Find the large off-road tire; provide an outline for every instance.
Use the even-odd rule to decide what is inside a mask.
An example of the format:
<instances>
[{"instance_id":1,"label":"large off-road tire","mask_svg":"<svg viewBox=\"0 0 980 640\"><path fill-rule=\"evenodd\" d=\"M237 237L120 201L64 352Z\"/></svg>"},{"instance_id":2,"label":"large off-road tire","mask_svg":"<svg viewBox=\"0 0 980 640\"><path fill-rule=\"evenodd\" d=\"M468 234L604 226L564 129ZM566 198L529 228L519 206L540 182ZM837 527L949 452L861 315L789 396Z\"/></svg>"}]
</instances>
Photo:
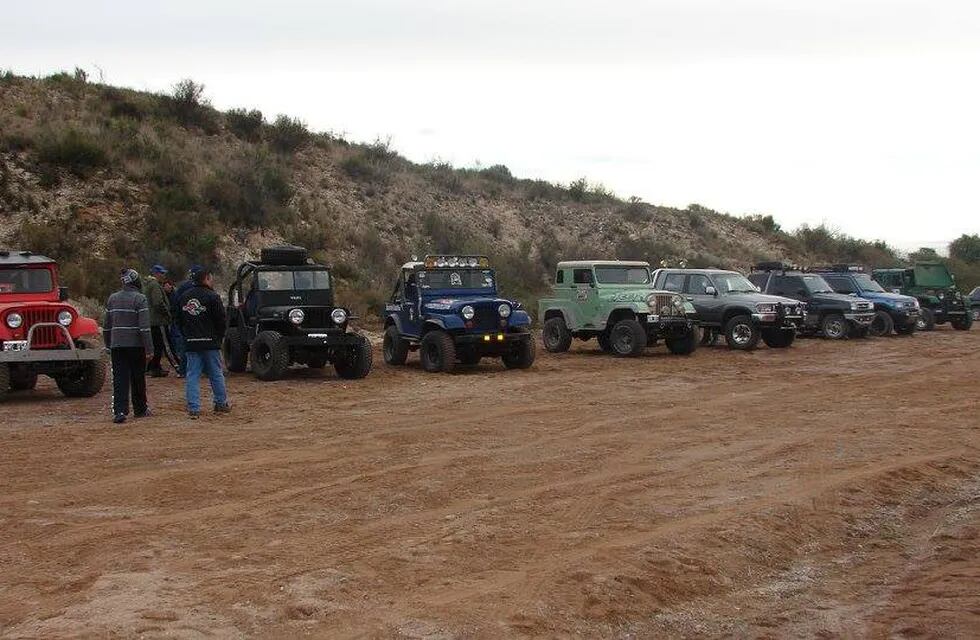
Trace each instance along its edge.
<instances>
[{"instance_id":1,"label":"large off-road tire","mask_svg":"<svg viewBox=\"0 0 980 640\"><path fill-rule=\"evenodd\" d=\"M761 337L761 333L759 329L753 322L749 315L738 315L731 318L724 326L724 333L727 344L729 348L737 350L751 350L756 348Z\"/></svg>"},{"instance_id":2,"label":"large off-road tire","mask_svg":"<svg viewBox=\"0 0 980 640\"><path fill-rule=\"evenodd\" d=\"M542 340L546 350L552 353L559 353L568 351L571 345L572 337L563 317L554 317L547 320L543 326L542 335Z\"/></svg>"},{"instance_id":3,"label":"large off-road tire","mask_svg":"<svg viewBox=\"0 0 980 640\"><path fill-rule=\"evenodd\" d=\"M619 357L635 357L642 353L647 345L647 336L645 328L636 319L628 318L619 321L613 326L610 332L610 342L613 354Z\"/></svg>"},{"instance_id":4,"label":"large off-road tire","mask_svg":"<svg viewBox=\"0 0 980 640\"><path fill-rule=\"evenodd\" d=\"M697 349L702 340L700 333L697 328L691 328L688 332L681 336L668 336L665 340L666 347L672 353L676 355L690 355Z\"/></svg>"},{"instance_id":5,"label":"large off-road tire","mask_svg":"<svg viewBox=\"0 0 980 640\"><path fill-rule=\"evenodd\" d=\"M0 402L7 396L10 389L10 376L9 365L5 363L0 363Z\"/></svg>"},{"instance_id":6,"label":"large off-road tire","mask_svg":"<svg viewBox=\"0 0 980 640\"><path fill-rule=\"evenodd\" d=\"M358 343L341 351L334 361L334 368L339 377L346 379L360 379L366 377L372 368L373 358L372 348L369 340L363 336L359 336Z\"/></svg>"},{"instance_id":7,"label":"large off-road tire","mask_svg":"<svg viewBox=\"0 0 980 640\"><path fill-rule=\"evenodd\" d=\"M56 377L55 381L60 391L67 397L84 398L92 397L98 394L102 389L107 376L107 365L104 355L97 360L86 361L81 363L69 373ZM88 343L81 341L76 341L76 349L87 349L92 348Z\"/></svg>"},{"instance_id":8,"label":"large off-road tire","mask_svg":"<svg viewBox=\"0 0 980 640\"><path fill-rule=\"evenodd\" d=\"M526 369L531 367L536 357L536 344L533 336L528 335L526 339L520 341L512 352L502 356L502 360L505 367L509 369Z\"/></svg>"},{"instance_id":9,"label":"large off-road tire","mask_svg":"<svg viewBox=\"0 0 980 640\"><path fill-rule=\"evenodd\" d=\"M9 384L11 391L22 391L33 390L36 386L38 379L38 375L35 369L31 366L26 366L22 365L11 370Z\"/></svg>"},{"instance_id":10,"label":"large off-road tire","mask_svg":"<svg viewBox=\"0 0 980 640\"><path fill-rule=\"evenodd\" d=\"M248 360L248 349L240 329L237 327L230 327L227 330L222 343L222 354L227 367L229 371L239 373L246 371Z\"/></svg>"},{"instance_id":11,"label":"large off-road tire","mask_svg":"<svg viewBox=\"0 0 980 640\"><path fill-rule=\"evenodd\" d=\"M290 358L289 349L283 337L278 331L261 331L251 346L250 351L251 369L258 379L265 381L273 381L281 379L285 376L290 364Z\"/></svg>"},{"instance_id":12,"label":"large off-road tire","mask_svg":"<svg viewBox=\"0 0 980 640\"><path fill-rule=\"evenodd\" d=\"M385 330L382 347L383 357L386 364L398 366L406 364L409 351L409 343L402 338L396 325L392 324Z\"/></svg>"},{"instance_id":13,"label":"large off-road tire","mask_svg":"<svg viewBox=\"0 0 980 640\"><path fill-rule=\"evenodd\" d=\"M714 329L702 328L701 333L700 346L713 346L717 343L719 336L718 331Z\"/></svg>"},{"instance_id":14,"label":"large off-road tire","mask_svg":"<svg viewBox=\"0 0 980 640\"><path fill-rule=\"evenodd\" d=\"M934 331L936 324L935 313L930 309L924 307L920 309L920 315L916 323L919 331Z\"/></svg>"},{"instance_id":15,"label":"large off-road tire","mask_svg":"<svg viewBox=\"0 0 980 640\"><path fill-rule=\"evenodd\" d=\"M972 314L968 313L961 318L957 317L958 318L950 321L950 322L954 329L962 331L971 330L973 323L973 319Z\"/></svg>"},{"instance_id":16,"label":"large off-road tire","mask_svg":"<svg viewBox=\"0 0 980 640\"><path fill-rule=\"evenodd\" d=\"M436 329L429 332L422 338L420 346L420 359L423 369L429 372L452 372L456 363L456 350L452 336L444 331Z\"/></svg>"},{"instance_id":17,"label":"large off-road tire","mask_svg":"<svg viewBox=\"0 0 980 640\"><path fill-rule=\"evenodd\" d=\"M828 339L837 340L846 338L849 332L847 322L842 314L832 313L834 314L827 314L821 321L820 326L820 330L823 336Z\"/></svg>"},{"instance_id":18,"label":"large off-road tire","mask_svg":"<svg viewBox=\"0 0 980 640\"><path fill-rule=\"evenodd\" d=\"M762 339L769 348L788 348L794 343L796 335L796 330L771 328L762 330Z\"/></svg>"},{"instance_id":19,"label":"large off-road tire","mask_svg":"<svg viewBox=\"0 0 980 640\"><path fill-rule=\"evenodd\" d=\"M869 328L869 332L872 336L877 337L888 336L892 334L895 328L893 319L890 314L883 310L876 310L874 318Z\"/></svg>"}]
</instances>

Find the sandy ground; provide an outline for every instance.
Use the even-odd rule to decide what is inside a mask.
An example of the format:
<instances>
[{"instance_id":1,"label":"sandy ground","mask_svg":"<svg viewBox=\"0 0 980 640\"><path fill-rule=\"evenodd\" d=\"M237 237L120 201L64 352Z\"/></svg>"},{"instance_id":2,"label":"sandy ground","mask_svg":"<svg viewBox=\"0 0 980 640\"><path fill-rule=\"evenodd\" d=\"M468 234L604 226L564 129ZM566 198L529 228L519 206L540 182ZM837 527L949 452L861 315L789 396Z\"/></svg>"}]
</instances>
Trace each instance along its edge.
<instances>
[{"instance_id":1,"label":"sandy ground","mask_svg":"<svg viewBox=\"0 0 980 640\"><path fill-rule=\"evenodd\" d=\"M393 370L380 361L369 379L352 383L305 369L283 383L260 383L243 374L230 378L235 415L186 420L177 379L150 381L155 416L120 428L108 424L108 393L89 401L66 401L47 383L0 406L0 638L165 637L499 638L504 637L774 637L968 638L980 636L980 333L943 328L929 335L837 343L805 339L788 351L761 349L751 355L707 348L686 359L654 350L638 360L620 360L599 354L591 342L558 357L541 352L533 370L513 373L493 362L455 375L426 375L417 365Z\"/></svg>"}]
</instances>

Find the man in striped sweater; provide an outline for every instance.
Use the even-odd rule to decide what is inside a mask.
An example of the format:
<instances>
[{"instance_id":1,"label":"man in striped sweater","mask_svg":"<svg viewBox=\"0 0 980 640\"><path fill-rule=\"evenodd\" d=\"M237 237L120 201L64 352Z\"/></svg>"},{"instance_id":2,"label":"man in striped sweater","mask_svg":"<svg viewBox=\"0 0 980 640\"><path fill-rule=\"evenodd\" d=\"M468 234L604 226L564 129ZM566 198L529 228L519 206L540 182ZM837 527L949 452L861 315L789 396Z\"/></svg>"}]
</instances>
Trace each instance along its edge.
<instances>
[{"instance_id":1,"label":"man in striped sweater","mask_svg":"<svg viewBox=\"0 0 980 640\"><path fill-rule=\"evenodd\" d=\"M114 423L121 424L125 422L129 413L131 395L134 417L139 418L150 415L147 402L145 374L147 363L153 352L150 322L150 312L146 296L141 291L140 275L134 269L124 269L121 274L122 288L109 297L103 322L103 334L105 345L110 349L112 369L113 387L112 409Z\"/></svg>"}]
</instances>

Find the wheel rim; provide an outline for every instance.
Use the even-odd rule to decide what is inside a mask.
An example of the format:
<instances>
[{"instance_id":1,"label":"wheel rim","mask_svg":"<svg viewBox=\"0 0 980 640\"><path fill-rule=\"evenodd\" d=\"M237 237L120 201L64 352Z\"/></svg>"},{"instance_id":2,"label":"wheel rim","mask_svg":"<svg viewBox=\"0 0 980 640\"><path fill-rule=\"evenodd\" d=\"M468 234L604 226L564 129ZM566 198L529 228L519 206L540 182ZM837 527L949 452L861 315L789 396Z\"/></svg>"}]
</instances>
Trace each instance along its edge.
<instances>
[{"instance_id":1,"label":"wheel rim","mask_svg":"<svg viewBox=\"0 0 980 640\"><path fill-rule=\"evenodd\" d=\"M549 326L544 333L544 340L546 344L549 348L554 348L557 346L559 338L558 335L558 328L554 326Z\"/></svg>"},{"instance_id":2,"label":"wheel rim","mask_svg":"<svg viewBox=\"0 0 980 640\"><path fill-rule=\"evenodd\" d=\"M833 338L838 338L842 336L844 331L842 320L834 319L827 323L825 331L828 337Z\"/></svg>"},{"instance_id":3,"label":"wheel rim","mask_svg":"<svg viewBox=\"0 0 980 640\"><path fill-rule=\"evenodd\" d=\"M919 330L925 330L926 328L926 323L924 318L920 316L916 321L916 328Z\"/></svg>"},{"instance_id":4,"label":"wheel rim","mask_svg":"<svg viewBox=\"0 0 980 640\"><path fill-rule=\"evenodd\" d=\"M741 323L732 328L732 338L735 343L739 345L743 345L748 344L752 336L752 329L748 324Z\"/></svg>"},{"instance_id":5,"label":"wheel rim","mask_svg":"<svg viewBox=\"0 0 980 640\"><path fill-rule=\"evenodd\" d=\"M385 359L390 361L393 357L393 341L386 335L383 341L383 351Z\"/></svg>"},{"instance_id":6,"label":"wheel rim","mask_svg":"<svg viewBox=\"0 0 980 640\"><path fill-rule=\"evenodd\" d=\"M257 362L261 365L267 365L271 361L272 355L271 349L267 345L263 344L258 344L256 351L256 358Z\"/></svg>"},{"instance_id":7,"label":"wheel rim","mask_svg":"<svg viewBox=\"0 0 980 640\"><path fill-rule=\"evenodd\" d=\"M437 366L441 364L440 353L437 345L433 344L428 344L425 349L426 359L432 364Z\"/></svg>"},{"instance_id":8,"label":"wheel rim","mask_svg":"<svg viewBox=\"0 0 980 640\"><path fill-rule=\"evenodd\" d=\"M634 346L633 336L631 334L628 330L619 330L614 333L613 339L616 350L619 353L627 353L632 351Z\"/></svg>"}]
</instances>

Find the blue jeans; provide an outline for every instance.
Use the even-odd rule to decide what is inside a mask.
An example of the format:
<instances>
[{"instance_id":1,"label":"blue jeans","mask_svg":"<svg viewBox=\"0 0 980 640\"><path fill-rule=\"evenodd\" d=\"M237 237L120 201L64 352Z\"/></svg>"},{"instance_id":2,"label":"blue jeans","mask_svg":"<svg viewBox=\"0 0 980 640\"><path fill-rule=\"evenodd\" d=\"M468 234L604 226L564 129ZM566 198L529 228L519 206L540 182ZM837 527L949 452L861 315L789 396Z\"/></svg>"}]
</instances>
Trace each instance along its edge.
<instances>
[{"instance_id":1,"label":"blue jeans","mask_svg":"<svg viewBox=\"0 0 980 640\"><path fill-rule=\"evenodd\" d=\"M189 412L200 412L200 389L199 385L202 372L207 375L212 391L215 406L227 405L227 394L221 360L220 351L214 350L200 352L185 351L186 365L186 399Z\"/></svg>"}]
</instances>

